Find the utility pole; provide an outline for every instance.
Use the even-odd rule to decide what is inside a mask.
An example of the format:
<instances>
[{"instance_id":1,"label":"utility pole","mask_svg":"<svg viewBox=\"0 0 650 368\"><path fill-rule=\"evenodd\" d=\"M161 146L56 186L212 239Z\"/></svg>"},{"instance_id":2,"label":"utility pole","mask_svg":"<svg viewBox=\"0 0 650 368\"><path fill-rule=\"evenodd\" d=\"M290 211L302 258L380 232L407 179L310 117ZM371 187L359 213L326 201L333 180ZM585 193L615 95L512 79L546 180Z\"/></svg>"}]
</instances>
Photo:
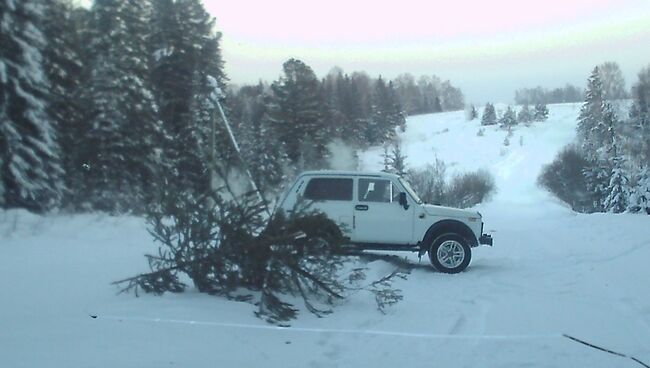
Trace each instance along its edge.
<instances>
[{"instance_id":1,"label":"utility pole","mask_svg":"<svg viewBox=\"0 0 650 368\"><path fill-rule=\"evenodd\" d=\"M266 201L258 187L249 169L248 165L241 154L239 146L220 102L225 96L219 87L217 81L212 77L208 75L208 80L214 91L211 95L211 98L218 108L221 119L228 133L229 137L237 156L243 167L246 175L248 175L249 183L258 196L258 198L264 206L267 215L271 216L270 210ZM214 187L214 170L216 163L216 119L212 118L211 150L210 183L211 187Z\"/></svg>"}]
</instances>

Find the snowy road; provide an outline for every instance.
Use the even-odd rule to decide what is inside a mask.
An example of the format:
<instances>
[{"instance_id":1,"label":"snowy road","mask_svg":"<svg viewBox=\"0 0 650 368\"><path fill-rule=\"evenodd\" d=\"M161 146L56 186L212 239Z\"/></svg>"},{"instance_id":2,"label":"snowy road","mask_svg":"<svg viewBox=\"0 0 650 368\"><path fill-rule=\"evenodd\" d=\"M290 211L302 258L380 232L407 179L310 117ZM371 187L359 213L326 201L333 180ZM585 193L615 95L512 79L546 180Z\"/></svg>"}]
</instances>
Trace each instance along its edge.
<instances>
[{"instance_id":1,"label":"snowy road","mask_svg":"<svg viewBox=\"0 0 650 368\"><path fill-rule=\"evenodd\" d=\"M0 212L0 367L251 367L641 367L637 362L590 348L561 336L567 334L650 363L650 226L650 217L635 215L576 215L533 184L541 165L550 160L560 147L572 139L576 108L570 106L551 106L551 117L545 126L517 129L509 147L502 146L505 132L486 130L483 137L477 137L478 124L462 122L462 112L413 117L403 138L411 166L433 161L435 152L455 169L489 168L495 173L499 192L492 201L478 207L486 222L486 228L495 238L494 248L476 248L471 266L463 274L449 275L434 272L423 259L407 280L396 283L404 292L404 300L383 314L377 312L372 295L360 293L338 307L333 315L320 319L303 312L289 330L269 326L253 316L254 307L192 292L177 295L149 296L116 295L111 281L143 271L146 263L142 255L155 249L141 219L94 216L52 216L44 218L17 211ZM371 265L371 275L385 275L392 268L379 260ZM361 157L370 169L379 160L377 149ZM453 149L461 139L467 139L467 150Z\"/></svg>"}]
</instances>

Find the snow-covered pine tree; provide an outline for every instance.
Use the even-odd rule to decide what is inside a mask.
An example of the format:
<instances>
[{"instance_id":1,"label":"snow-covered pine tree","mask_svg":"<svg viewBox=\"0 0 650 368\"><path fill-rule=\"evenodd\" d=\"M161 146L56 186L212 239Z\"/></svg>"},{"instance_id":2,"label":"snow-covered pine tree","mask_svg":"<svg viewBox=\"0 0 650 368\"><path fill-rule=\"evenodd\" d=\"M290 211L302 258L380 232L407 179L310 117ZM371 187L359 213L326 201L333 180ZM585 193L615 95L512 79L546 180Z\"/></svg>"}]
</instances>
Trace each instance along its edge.
<instances>
[{"instance_id":1,"label":"snow-covered pine tree","mask_svg":"<svg viewBox=\"0 0 650 368\"><path fill-rule=\"evenodd\" d=\"M270 100L269 113L270 120L279 138L286 146L288 157L295 165L306 152L302 152L301 143L308 141L312 143L314 152L309 154L311 156L310 161L317 158L318 162L310 162L306 164L311 167L317 167L325 164L325 160L328 154L326 145L329 140L327 133L329 129L323 117L323 99L317 78L312 69L303 62L296 59L291 59L283 64L283 75L271 85L273 93Z\"/></svg>"},{"instance_id":2,"label":"snow-covered pine tree","mask_svg":"<svg viewBox=\"0 0 650 368\"><path fill-rule=\"evenodd\" d=\"M376 81L373 95L372 112L371 120L367 127L366 134L366 139L369 144L377 144L390 139L395 133L395 127L403 125L405 121L401 110L401 106L394 88L392 82L387 83L381 77Z\"/></svg>"},{"instance_id":3,"label":"snow-covered pine tree","mask_svg":"<svg viewBox=\"0 0 650 368\"><path fill-rule=\"evenodd\" d=\"M635 145L639 150L637 161L646 164L650 161L650 65L640 71L638 75L639 79L632 90L633 103L629 113L630 122L636 131Z\"/></svg>"},{"instance_id":4,"label":"snow-covered pine tree","mask_svg":"<svg viewBox=\"0 0 650 368\"><path fill-rule=\"evenodd\" d=\"M473 105L471 105L471 113L470 111L471 120L473 120L478 118L478 112L475 106Z\"/></svg>"},{"instance_id":5,"label":"snow-covered pine tree","mask_svg":"<svg viewBox=\"0 0 650 368\"><path fill-rule=\"evenodd\" d=\"M623 158L618 154L612 158L612 169L609 182L606 191L607 195L603 202L604 208L606 212L621 213L627 209L630 189L629 186L629 181L623 167Z\"/></svg>"},{"instance_id":6,"label":"snow-covered pine tree","mask_svg":"<svg viewBox=\"0 0 650 368\"><path fill-rule=\"evenodd\" d=\"M261 83L255 86L246 86L241 88L233 98L237 102L232 104L231 109L233 120L233 125L236 125L237 136L241 149L242 155L247 164L256 183L265 195L270 196L277 194L277 190L285 179L287 172L291 166L282 143L278 138L268 117L267 108L268 88Z\"/></svg>"},{"instance_id":7,"label":"snow-covered pine tree","mask_svg":"<svg viewBox=\"0 0 650 368\"><path fill-rule=\"evenodd\" d=\"M221 90L225 90L225 78L219 43L221 34L215 31L215 19L208 14L199 0L153 0L153 13L151 19L151 36L149 40L149 47L152 58L151 81L167 138L163 147L163 160L170 169L166 171L167 190L178 190L189 191L195 196L204 195L210 188L210 182L208 165L211 157L210 146L212 119L217 119L217 141L220 170L227 171L236 161L234 150L217 112L213 97L214 87L210 81L215 81Z\"/></svg>"},{"instance_id":8,"label":"snow-covered pine tree","mask_svg":"<svg viewBox=\"0 0 650 368\"><path fill-rule=\"evenodd\" d=\"M478 113L474 105L470 105L466 107L465 114L467 120L470 121L471 121L478 118Z\"/></svg>"},{"instance_id":9,"label":"snow-covered pine tree","mask_svg":"<svg viewBox=\"0 0 650 368\"><path fill-rule=\"evenodd\" d=\"M0 0L0 164L0 179L3 197L0 202L4 207L21 207L39 211L46 210L59 205L64 186L56 122L51 119L48 112L49 92L50 84L44 69L42 53L46 46L46 40L42 31L43 21L46 16L44 4L41 0L26 1Z\"/></svg>"},{"instance_id":10,"label":"snow-covered pine tree","mask_svg":"<svg viewBox=\"0 0 650 368\"><path fill-rule=\"evenodd\" d=\"M531 122L533 119L533 117L530 110L528 105L524 103L524 105L519 112L517 116L517 119L519 123L527 124Z\"/></svg>"},{"instance_id":11,"label":"snow-covered pine tree","mask_svg":"<svg viewBox=\"0 0 650 368\"><path fill-rule=\"evenodd\" d=\"M632 212L640 212L650 214L650 170L647 166L641 169L640 169L635 178L636 184L631 192L628 206L628 210Z\"/></svg>"},{"instance_id":12,"label":"snow-covered pine tree","mask_svg":"<svg viewBox=\"0 0 650 368\"><path fill-rule=\"evenodd\" d=\"M592 212L602 212L605 210L604 203L606 197L612 170L611 164L606 161L599 159L593 161L589 161L589 166L584 169L582 174L584 175L588 193L591 193L591 209L586 208L585 204L585 210L589 210Z\"/></svg>"},{"instance_id":13,"label":"snow-covered pine tree","mask_svg":"<svg viewBox=\"0 0 650 368\"><path fill-rule=\"evenodd\" d=\"M440 98L438 95L436 95L433 100L432 109L431 107L432 112L442 112L443 110Z\"/></svg>"},{"instance_id":14,"label":"snow-covered pine tree","mask_svg":"<svg viewBox=\"0 0 650 368\"><path fill-rule=\"evenodd\" d=\"M364 113L364 108L361 96L357 89L357 84L346 74L342 80L337 81L338 99L341 113L345 116L344 124L341 128L341 138L344 142L358 146L362 145L363 139L362 140L363 126L368 122Z\"/></svg>"},{"instance_id":15,"label":"snow-covered pine tree","mask_svg":"<svg viewBox=\"0 0 650 368\"><path fill-rule=\"evenodd\" d=\"M90 66L92 71L86 98L93 102L92 112L88 119L89 126L87 140L89 169L86 173L91 195L88 199L94 209L118 212L132 210L141 211L155 193L154 187L157 182L157 170L160 164L158 147L162 144L163 131L157 115L157 106L149 84L149 58L146 39L150 9L148 1L132 0L96 0L92 8L92 51L94 56Z\"/></svg>"},{"instance_id":16,"label":"snow-covered pine tree","mask_svg":"<svg viewBox=\"0 0 650 368\"><path fill-rule=\"evenodd\" d=\"M481 125L494 125L497 123L497 119L495 109L493 104L489 103L487 103L484 108L483 114L482 116Z\"/></svg>"},{"instance_id":17,"label":"snow-covered pine tree","mask_svg":"<svg viewBox=\"0 0 650 368\"><path fill-rule=\"evenodd\" d=\"M404 132L406 128L406 116L398 97L392 81L391 80L388 84L388 112L390 119L390 123L389 128L391 136L395 132L395 128L399 126L400 131Z\"/></svg>"},{"instance_id":18,"label":"snow-covered pine tree","mask_svg":"<svg viewBox=\"0 0 650 368\"><path fill-rule=\"evenodd\" d=\"M389 171L396 174L400 176L404 176L406 174L407 170L406 160L407 156L402 152L401 144L399 140L396 139L392 141L391 153L388 158Z\"/></svg>"},{"instance_id":19,"label":"snow-covered pine tree","mask_svg":"<svg viewBox=\"0 0 650 368\"><path fill-rule=\"evenodd\" d=\"M578 118L577 131L576 133L579 145L583 150L590 161L596 159L596 150L602 146L602 136L606 128L603 123L604 117L604 108L605 104L602 93L602 83L600 79L599 70L597 66L592 72L589 78L585 96L585 101L582 107Z\"/></svg>"},{"instance_id":20,"label":"snow-covered pine tree","mask_svg":"<svg viewBox=\"0 0 650 368\"><path fill-rule=\"evenodd\" d=\"M594 147L595 151L585 153L590 165L584 172L590 192L594 195L594 211L619 211L622 205L624 211L626 206L620 203L625 203L629 194L627 178L624 174L623 159L620 154L617 143L618 139L616 129L618 122L616 115L608 102L603 102L602 118L592 130L593 135L599 142L599 147Z\"/></svg>"},{"instance_id":21,"label":"snow-covered pine tree","mask_svg":"<svg viewBox=\"0 0 650 368\"><path fill-rule=\"evenodd\" d=\"M344 87L340 85L344 83L342 70L335 66L327 75L323 80L321 84L321 94L323 95L325 103L324 108L325 119L329 122L330 131L329 135L333 137L342 138L342 132L343 128L347 123L347 118L342 111L342 102L341 100Z\"/></svg>"},{"instance_id":22,"label":"snow-covered pine tree","mask_svg":"<svg viewBox=\"0 0 650 368\"><path fill-rule=\"evenodd\" d=\"M543 103L539 103L535 105L535 108L533 116L533 120L537 122L542 122L547 120L549 112L547 106Z\"/></svg>"},{"instance_id":23,"label":"snow-covered pine tree","mask_svg":"<svg viewBox=\"0 0 650 368\"><path fill-rule=\"evenodd\" d=\"M59 139L62 155L62 163L65 173L65 181L67 189L64 196L64 205L74 208L79 206L78 196L82 197L84 189L83 176L84 153L79 143L80 138L85 137L84 122L85 108L88 104L84 103L81 97L82 87L86 73L83 63L83 52L81 48L85 47L82 36L86 29L81 29L84 23L79 21L80 12L86 12L86 10L75 9L68 0L43 0L46 7L47 15L44 19L43 25L47 42L44 53L44 60L45 70L50 82L48 112L59 128Z\"/></svg>"},{"instance_id":24,"label":"snow-covered pine tree","mask_svg":"<svg viewBox=\"0 0 650 368\"><path fill-rule=\"evenodd\" d=\"M509 128L517 124L517 121L515 113L512 108L508 106L506 111L499 121L499 124L503 127Z\"/></svg>"}]
</instances>

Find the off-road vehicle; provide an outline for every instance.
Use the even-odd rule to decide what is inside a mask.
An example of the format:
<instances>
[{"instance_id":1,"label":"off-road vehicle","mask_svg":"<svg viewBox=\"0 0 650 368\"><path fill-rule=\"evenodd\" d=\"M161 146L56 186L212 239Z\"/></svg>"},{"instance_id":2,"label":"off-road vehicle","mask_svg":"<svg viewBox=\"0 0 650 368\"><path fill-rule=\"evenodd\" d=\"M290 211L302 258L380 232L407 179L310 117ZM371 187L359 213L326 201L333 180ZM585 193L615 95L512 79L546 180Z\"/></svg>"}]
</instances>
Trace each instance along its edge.
<instances>
[{"instance_id":1,"label":"off-road vehicle","mask_svg":"<svg viewBox=\"0 0 650 368\"><path fill-rule=\"evenodd\" d=\"M310 208L321 212L338 224L344 236L348 238L351 245L361 250L404 250L418 252L420 256L428 253L431 264L440 272L449 273L457 273L465 270L471 260L471 248L481 245L492 245L493 241L491 236L483 233L482 217L479 212L427 204L422 201L404 178L388 173L372 173L333 171L311 171L302 173L286 191L280 201L279 208L290 214L302 200L310 204Z\"/></svg>"}]
</instances>

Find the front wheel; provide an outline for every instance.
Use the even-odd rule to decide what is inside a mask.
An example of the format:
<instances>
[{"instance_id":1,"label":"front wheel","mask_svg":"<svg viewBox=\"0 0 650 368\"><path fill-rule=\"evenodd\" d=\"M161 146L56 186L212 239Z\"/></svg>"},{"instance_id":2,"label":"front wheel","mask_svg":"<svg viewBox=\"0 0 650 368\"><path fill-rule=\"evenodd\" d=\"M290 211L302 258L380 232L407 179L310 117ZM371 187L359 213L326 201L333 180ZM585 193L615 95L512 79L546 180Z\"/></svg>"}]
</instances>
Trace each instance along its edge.
<instances>
[{"instance_id":1,"label":"front wheel","mask_svg":"<svg viewBox=\"0 0 650 368\"><path fill-rule=\"evenodd\" d=\"M471 249L466 240L458 234L448 233L439 236L433 241L429 251L429 255L430 261L433 267L440 272L452 274L461 272L467 268L471 260Z\"/></svg>"}]
</instances>

